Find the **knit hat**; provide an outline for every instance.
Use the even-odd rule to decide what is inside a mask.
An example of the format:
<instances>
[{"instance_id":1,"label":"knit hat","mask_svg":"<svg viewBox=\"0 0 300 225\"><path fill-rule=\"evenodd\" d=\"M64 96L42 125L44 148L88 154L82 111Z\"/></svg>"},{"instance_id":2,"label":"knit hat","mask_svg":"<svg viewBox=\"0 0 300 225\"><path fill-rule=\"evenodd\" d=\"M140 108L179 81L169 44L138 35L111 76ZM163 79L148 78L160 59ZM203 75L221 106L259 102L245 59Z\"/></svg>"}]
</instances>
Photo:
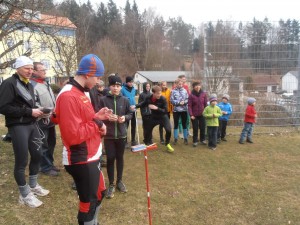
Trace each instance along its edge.
<instances>
[{"instance_id":1,"label":"knit hat","mask_svg":"<svg viewBox=\"0 0 300 225\"><path fill-rule=\"evenodd\" d=\"M129 76L127 76L126 79L126 83L131 82L133 81L133 77Z\"/></svg>"},{"instance_id":2,"label":"knit hat","mask_svg":"<svg viewBox=\"0 0 300 225\"><path fill-rule=\"evenodd\" d=\"M116 76L111 76L109 80L109 86L114 85L122 85L122 82L120 77Z\"/></svg>"},{"instance_id":3,"label":"knit hat","mask_svg":"<svg viewBox=\"0 0 300 225\"><path fill-rule=\"evenodd\" d=\"M228 102L230 98L231 97L227 94L224 94L222 97L223 100L224 98L227 99Z\"/></svg>"},{"instance_id":4,"label":"knit hat","mask_svg":"<svg viewBox=\"0 0 300 225\"><path fill-rule=\"evenodd\" d=\"M103 76L104 74L104 66L100 58L97 56L93 54L87 54L89 55L85 55L81 60L76 74L79 75L96 76L96 77Z\"/></svg>"},{"instance_id":5,"label":"knit hat","mask_svg":"<svg viewBox=\"0 0 300 225\"><path fill-rule=\"evenodd\" d=\"M249 97L247 101L249 105L252 105L255 101L256 103L256 99L251 97L250 98Z\"/></svg>"},{"instance_id":6,"label":"knit hat","mask_svg":"<svg viewBox=\"0 0 300 225\"><path fill-rule=\"evenodd\" d=\"M16 69L17 69L24 66L29 65L33 65L33 61L29 58L25 56L21 56L17 58L15 64L14 64Z\"/></svg>"},{"instance_id":7,"label":"knit hat","mask_svg":"<svg viewBox=\"0 0 300 225\"><path fill-rule=\"evenodd\" d=\"M217 101L217 95L215 94L211 94L211 96L209 98L209 102L216 101Z\"/></svg>"}]
</instances>

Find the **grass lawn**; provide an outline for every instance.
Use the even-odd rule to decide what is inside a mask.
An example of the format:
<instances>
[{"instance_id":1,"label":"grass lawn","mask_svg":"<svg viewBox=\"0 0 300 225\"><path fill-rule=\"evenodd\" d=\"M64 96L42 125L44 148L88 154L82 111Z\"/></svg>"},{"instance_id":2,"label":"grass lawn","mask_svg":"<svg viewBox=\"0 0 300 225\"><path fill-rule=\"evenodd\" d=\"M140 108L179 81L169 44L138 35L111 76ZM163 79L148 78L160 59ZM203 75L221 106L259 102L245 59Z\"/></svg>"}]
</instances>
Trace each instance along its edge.
<instances>
[{"instance_id":1,"label":"grass lawn","mask_svg":"<svg viewBox=\"0 0 300 225\"><path fill-rule=\"evenodd\" d=\"M203 225L269 225L300 224L300 133L290 133L269 135L265 134L254 135L255 144L247 144L241 145L237 143L238 136L228 135L228 142L221 143L215 151L208 150L205 146L192 147L191 140L188 146L183 145L183 141L179 141L178 145L174 146L175 150L173 154L167 153L164 146L159 145L159 149L148 153L153 224L158 225L188 225L192 224ZM39 208L33 209L18 204L18 191L13 176L14 158L11 144L0 141L0 224L14 225L18 224L31 225L76 224L77 207L78 203L76 192L70 189L72 179L64 170L61 164L61 153L62 146L58 133L58 142L55 154L56 163L62 170L60 177L48 177L40 174L39 183L51 191L48 197L39 197L45 204ZM105 199L99 217L102 225L130 224L137 225L148 224L146 188L144 158L142 154L125 151L125 164L123 180L128 189L128 194L115 193L115 197L110 200ZM3 117L0 117L0 134L6 133L3 123ZM158 141L157 134L159 129L155 128L154 141ZM106 177L106 168L104 172Z\"/></svg>"}]
</instances>

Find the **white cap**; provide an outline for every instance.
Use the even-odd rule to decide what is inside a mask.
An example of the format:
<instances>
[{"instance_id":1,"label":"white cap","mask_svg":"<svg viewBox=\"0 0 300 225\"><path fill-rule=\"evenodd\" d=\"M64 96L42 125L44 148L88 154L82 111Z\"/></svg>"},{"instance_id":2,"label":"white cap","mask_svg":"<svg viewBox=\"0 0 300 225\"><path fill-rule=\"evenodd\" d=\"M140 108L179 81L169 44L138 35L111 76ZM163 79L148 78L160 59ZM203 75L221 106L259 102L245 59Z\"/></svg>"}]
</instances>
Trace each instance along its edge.
<instances>
[{"instance_id":1,"label":"white cap","mask_svg":"<svg viewBox=\"0 0 300 225\"><path fill-rule=\"evenodd\" d=\"M23 66L28 65L33 65L33 61L29 58L25 56L21 56L17 58L15 64L14 64L16 69L17 69Z\"/></svg>"}]
</instances>

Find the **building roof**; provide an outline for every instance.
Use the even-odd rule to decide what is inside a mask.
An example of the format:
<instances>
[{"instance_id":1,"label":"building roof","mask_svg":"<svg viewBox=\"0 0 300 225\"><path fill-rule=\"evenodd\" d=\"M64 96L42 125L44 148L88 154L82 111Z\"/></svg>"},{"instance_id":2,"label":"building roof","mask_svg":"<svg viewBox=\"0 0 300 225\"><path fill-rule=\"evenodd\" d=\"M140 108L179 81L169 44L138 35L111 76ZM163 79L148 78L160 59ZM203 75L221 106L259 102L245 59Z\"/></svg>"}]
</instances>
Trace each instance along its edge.
<instances>
[{"instance_id":1,"label":"building roof","mask_svg":"<svg viewBox=\"0 0 300 225\"><path fill-rule=\"evenodd\" d=\"M21 21L34 23L46 25L54 26L71 28L76 29L77 27L66 17L57 16L53 15L42 14L38 12L35 13L35 14L31 12L30 15L30 17L26 19L24 16L24 12L20 11L15 11L15 13L9 18L12 20L19 20ZM33 14L35 15L39 14L39 16L33 16Z\"/></svg>"},{"instance_id":2,"label":"building roof","mask_svg":"<svg viewBox=\"0 0 300 225\"><path fill-rule=\"evenodd\" d=\"M159 82L163 81L170 82L174 82L177 78L180 75L184 75L187 77L191 76L189 71L137 71L136 74L138 74L144 77L152 82Z\"/></svg>"},{"instance_id":3,"label":"building roof","mask_svg":"<svg viewBox=\"0 0 300 225\"><path fill-rule=\"evenodd\" d=\"M291 71L287 72L293 75L297 78L299 73L298 71Z\"/></svg>"},{"instance_id":4,"label":"building roof","mask_svg":"<svg viewBox=\"0 0 300 225\"><path fill-rule=\"evenodd\" d=\"M253 82L254 84L259 85L279 85L280 83L280 75L273 75L263 74L260 74L252 76Z\"/></svg>"}]
</instances>

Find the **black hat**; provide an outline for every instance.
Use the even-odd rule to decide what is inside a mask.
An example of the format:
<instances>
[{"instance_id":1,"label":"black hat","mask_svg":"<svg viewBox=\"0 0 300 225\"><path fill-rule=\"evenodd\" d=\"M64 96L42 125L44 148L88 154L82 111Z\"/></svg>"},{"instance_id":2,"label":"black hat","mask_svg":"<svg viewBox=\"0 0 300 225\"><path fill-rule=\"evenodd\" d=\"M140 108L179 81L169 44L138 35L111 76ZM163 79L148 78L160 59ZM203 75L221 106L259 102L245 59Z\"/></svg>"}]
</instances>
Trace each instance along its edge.
<instances>
[{"instance_id":1,"label":"black hat","mask_svg":"<svg viewBox=\"0 0 300 225\"><path fill-rule=\"evenodd\" d=\"M120 77L116 76L113 76L109 77L109 86L114 85L122 85L122 82Z\"/></svg>"},{"instance_id":2,"label":"black hat","mask_svg":"<svg viewBox=\"0 0 300 225\"><path fill-rule=\"evenodd\" d=\"M131 82L133 81L133 77L129 76L127 76L126 79L126 83Z\"/></svg>"}]
</instances>

